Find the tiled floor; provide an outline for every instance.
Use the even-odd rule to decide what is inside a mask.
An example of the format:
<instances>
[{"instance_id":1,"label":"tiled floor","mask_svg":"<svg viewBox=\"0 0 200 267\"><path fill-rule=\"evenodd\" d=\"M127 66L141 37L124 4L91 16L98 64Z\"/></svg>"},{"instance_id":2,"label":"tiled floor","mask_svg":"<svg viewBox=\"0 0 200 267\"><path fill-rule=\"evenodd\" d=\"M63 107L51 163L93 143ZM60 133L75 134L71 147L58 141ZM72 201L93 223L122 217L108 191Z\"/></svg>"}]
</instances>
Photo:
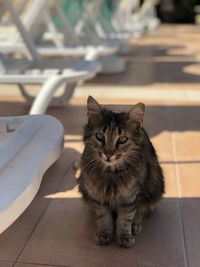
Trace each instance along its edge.
<instances>
[{"instance_id":1,"label":"tiled floor","mask_svg":"<svg viewBox=\"0 0 200 267\"><path fill-rule=\"evenodd\" d=\"M125 266L129 267L200 267L200 233L199 229L200 221L200 97L200 61L200 27L187 26L163 26L149 36L133 41L133 51L127 56L128 68L126 74L107 76L99 76L77 90L69 106L63 109L59 108L49 108L48 113L58 118L66 128L65 149L61 157L45 174L40 190L32 203L20 218L0 236L0 267L48 267L52 266L89 267ZM145 126L157 150L166 177L166 194L153 215L145 222L142 233L136 237L136 244L135 248L127 250L119 248L114 241L109 247L97 247L94 241L95 225L93 216L88 208L81 199L77 191L75 173L72 163L79 158L83 147L81 140L82 129L86 119L86 97L91 94L104 104L111 105L115 109L128 109L130 105L142 100L146 105ZM29 111L27 106L20 96L13 96L5 91L1 96L0 116L25 114Z\"/></svg>"}]
</instances>

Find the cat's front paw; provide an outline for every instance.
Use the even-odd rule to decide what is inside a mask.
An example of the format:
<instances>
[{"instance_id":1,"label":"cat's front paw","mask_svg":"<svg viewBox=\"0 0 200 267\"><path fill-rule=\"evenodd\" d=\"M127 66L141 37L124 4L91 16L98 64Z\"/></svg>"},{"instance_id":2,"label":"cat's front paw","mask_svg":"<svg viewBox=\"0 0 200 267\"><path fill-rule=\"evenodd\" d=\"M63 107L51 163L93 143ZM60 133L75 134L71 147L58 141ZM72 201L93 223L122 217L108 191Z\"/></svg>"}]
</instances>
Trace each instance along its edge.
<instances>
[{"instance_id":1,"label":"cat's front paw","mask_svg":"<svg viewBox=\"0 0 200 267\"><path fill-rule=\"evenodd\" d=\"M117 238L117 241L119 245L120 246L124 248L130 248L134 246L135 245L135 241L133 236L131 235L125 234L123 234Z\"/></svg>"},{"instance_id":2,"label":"cat's front paw","mask_svg":"<svg viewBox=\"0 0 200 267\"><path fill-rule=\"evenodd\" d=\"M112 234L107 233L103 232L99 232L97 233L96 234L96 244L102 246L109 245L112 241Z\"/></svg>"}]
</instances>

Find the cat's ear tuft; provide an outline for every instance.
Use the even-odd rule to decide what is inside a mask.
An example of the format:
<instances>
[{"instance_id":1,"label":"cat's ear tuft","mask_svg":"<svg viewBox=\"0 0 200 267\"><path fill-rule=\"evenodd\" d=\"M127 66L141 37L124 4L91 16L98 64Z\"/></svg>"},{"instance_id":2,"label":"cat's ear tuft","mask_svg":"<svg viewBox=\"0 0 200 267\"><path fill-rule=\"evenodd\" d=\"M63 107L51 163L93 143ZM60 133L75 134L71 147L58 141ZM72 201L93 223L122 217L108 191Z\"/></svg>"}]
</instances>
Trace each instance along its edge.
<instances>
[{"instance_id":1,"label":"cat's ear tuft","mask_svg":"<svg viewBox=\"0 0 200 267\"><path fill-rule=\"evenodd\" d=\"M144 116L145 109L145 105L144 104L140 102L141 103L138 103L132 108L131 109L128 113L128 119L131 121L138 121L142 127L142 125Z\"/></svg>"},{"instance_id":2,"label":"cat's ear tuft","mask_svg":"<svg viewBox=\"0 0 200 267\"><path fill-rule=\"evenodd\" d=\"M91 96L89 96L87 100L87 113L88 117L91 117L99 114L102 110L102 109L99 103Z\"/></svg>"}]
</instances>

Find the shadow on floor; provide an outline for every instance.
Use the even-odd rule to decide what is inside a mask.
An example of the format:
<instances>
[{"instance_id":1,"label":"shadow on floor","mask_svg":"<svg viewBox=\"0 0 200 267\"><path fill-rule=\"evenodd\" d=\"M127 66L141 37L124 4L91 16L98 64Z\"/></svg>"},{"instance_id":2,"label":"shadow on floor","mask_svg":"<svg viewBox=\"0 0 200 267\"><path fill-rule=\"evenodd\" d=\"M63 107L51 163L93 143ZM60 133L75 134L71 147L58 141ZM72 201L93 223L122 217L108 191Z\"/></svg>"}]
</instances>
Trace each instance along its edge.
<instances>
[{"instance_id":1,"label":"shadow on floor","mask_svg":"<svg viewBox=\"0 0 200 267\"><path fill-rule=\"evenodd\" d=\"M151 85L155 83L162 83L160 84L168 83L172 83L176 84L181 83L192 83L196 84L200 82L200 75L195 74L186 72L186 68L191 65L197 65L197 69L200 69L199 65L198 56L200 52L192 48L189 54L187 51L187 47L185 44L181 45L174 46L170 45L160 45L149 45L141 46L133 45L130 55L124 56L124 58L128 64L127 68L125 72L121 74L105 75L98 75L93 79L86 82L89 84L95 84L98 88L98 85L112 85L117 87L125 85L126 86L140 86ZM171 56L170 51L175 51Z\"/></svg>"},{"instance_id":2,"label":"shadow on floor","mask_svg":"<svg viewBox=\"0 0 200 267\"><path fill-rule=\"evenodd\" d=\"M157 61L150 59L141 59L127 58L128 65L125 73L122 74L105 76L99 75L87 82L86 87L88 83L89 84L95 84L98 91L98 85L111 85L116 86L116 91L119 86L144 86L156 84L171 84L169 83L178 84L196 84L200 83L200 75L189 73L185 71L187 67L196 65L198 70L200 69L199 63L195 61L186 61L176 62L176 59L168 61Z\"/></svg>"},{"instance_id":3,"label":"shadow on floor","mask_svg":"<svg viewBox=\"0 0 200 267\"><path fill-rule=\"evenodd\" d=\"M168 132L178 131L182 132L187 131L200 131L199 117L200 111L200 105L184 106L172 106L152 105L150 106L146 106L144 121L144 126L148 132L150 137L155 136L164 131L170 131ZM47 111L48 114L54 116L61 121L64 126L66 134L71 135L82 135L84 126L87 120L86 113L86 106L80 105L69 105L63 108L49 108ZM11 116L24 115L28 113L29 107L25 103L17 102L2 102L0 105L0 116ZM133 106L129 105L121 105L105 105L106 107L111 109L115 111L127 111ZM77 141L79 139L74 139L73 141ZM121 102L124 100L120 100L120 104Z\"/></svg>"},{"instance_id":4,"label":"shadow on floor","mask_svg":"<svg viewBox=\"0 0 200 267\"><path fill-rule=\"evenodd\" d=\"M170 131L168 132L179 131L181 132L186 131L200 131L199 117L198 114L200 114L200 106L147 106L144 119L144 126L147 130L151 138L152 137L164 131ZM58 113L54 109L49 110L49 114L56 116L63 124L66 130L66 134L73 135L82 135L84 126L87 120L86 113L86 106L80 106L74 105L66 107L64 114ZM131 105L116 105L114 106L105 106L111 109L117 111L128 111L131 107Z\"/></svg>"}]
</instances>

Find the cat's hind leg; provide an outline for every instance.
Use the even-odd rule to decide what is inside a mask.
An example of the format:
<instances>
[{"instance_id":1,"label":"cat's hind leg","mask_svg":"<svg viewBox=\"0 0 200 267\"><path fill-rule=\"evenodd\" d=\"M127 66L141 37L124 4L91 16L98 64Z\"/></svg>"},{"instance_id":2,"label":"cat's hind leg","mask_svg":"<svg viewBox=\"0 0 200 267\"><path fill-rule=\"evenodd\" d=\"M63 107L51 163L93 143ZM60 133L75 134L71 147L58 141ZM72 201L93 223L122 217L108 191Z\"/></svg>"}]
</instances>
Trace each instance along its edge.
<instances>
[{"instance_id":1,"label":"cat's hind leg","mask_svg":"<svg viewBox=\"0 0 200 267\"><path fill-rule=\"evenodd\" d=\"M143 216L141 214L137 214L134 219L132 223L132 234L135 235L140 233L142 229Z\"/></svg>"},{"instance_id":2,"label":"cat's hind leg","mask_svg":"<svg viewBox=\"0 0 200 267\"><path fill-rule=\"evenodd\" d=\"M132 225L132 234L135 235L140 233L142 229L142 225L144 218L145 218L151 215L151 214L155 208L155 205L153 204L145 204L138 206L138 207L136 211Z\"/></svg>"}]
</instances>

